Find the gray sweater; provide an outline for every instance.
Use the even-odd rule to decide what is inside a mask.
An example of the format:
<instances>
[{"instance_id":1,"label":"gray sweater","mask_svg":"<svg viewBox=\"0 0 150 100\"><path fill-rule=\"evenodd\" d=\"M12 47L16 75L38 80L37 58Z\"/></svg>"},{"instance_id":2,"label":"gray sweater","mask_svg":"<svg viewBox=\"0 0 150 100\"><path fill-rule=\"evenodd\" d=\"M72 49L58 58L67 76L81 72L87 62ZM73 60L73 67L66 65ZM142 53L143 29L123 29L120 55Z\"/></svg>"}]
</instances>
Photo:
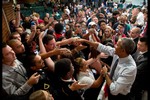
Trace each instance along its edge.
<instances>
[{"instance_id":1,"label":"gray sweater","mask_svg":"<svg viewBox=\"0 0 150 100\"><path fill-rule=\"evenodd\" d=\"M26 83L27 79L26 74L26 70L23 66L21 62L19 60L15 60L15 66L9 66L5 64L2 64L2 86L5 91L9 94L23 95L29 92L29 91L32 87L30 86Z\"/></svg>"}]
</instances>

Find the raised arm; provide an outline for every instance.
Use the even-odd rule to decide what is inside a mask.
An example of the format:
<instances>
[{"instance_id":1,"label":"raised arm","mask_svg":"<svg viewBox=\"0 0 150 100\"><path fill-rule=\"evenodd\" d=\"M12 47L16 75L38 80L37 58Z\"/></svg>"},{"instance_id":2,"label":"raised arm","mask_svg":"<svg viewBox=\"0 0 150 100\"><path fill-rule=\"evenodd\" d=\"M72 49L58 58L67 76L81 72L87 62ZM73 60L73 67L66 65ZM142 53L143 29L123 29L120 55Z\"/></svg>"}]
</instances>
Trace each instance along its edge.
<instances>
[{"instance_id":1,"label":"raised arm","mask_svg":"<svg viewBox=\"0 0 150 100\"><path fill-rule=\"evenodd\" d=\"M71 56L71 51L69 49L65 48L58 48L60 49L55 49L46 53L42 53L39 55L43 58L41 59L45 59L52 56L57 55L62 55Z\"/></svg>"},{"instance_id":2,"label":"raised arm","mask_svg":"<svg viewBox=\"0 0 150 100\"><path fill-rule=\"evenodd\" d=\"M46 53L47 53L45 48L43 42L42 42L43 36L44 36L44 31L39 34L39 47L40 47L40 54L45 53L45 55L41 55L42 59L45 57L46 59L44 59L46 63L50 70L54 71L54 63L53 60L50 57L47 56L47 57L45 57ZM48 57L48 58L47 57Z\"/></svg>"},{"instance_id":3,"label":"raised arm","mask_svg":"<svg viewBox=\"0 0 150 100\"><path fill-rule=\"evenodd\" d=\"M76 42L83 42L88 44L93 47L97 50L97 48L99 44L99 42L92 42L88 40L84 39L77 39Z\"/></svg>"},{"instance_id":4,"label":"raised arm","mask_svg":"<svg viewBox=\"0 0 150 100\"><path fill-rule=\"evenodd\" d=\"M79 38L77 37L73 37L75 38L64 39L66 40L56 42L56 46L61 46L65 45L70 44L73 42L77 42L75 41Z\"/></svg>"},{"instance_id":5,"label":"raised arm","mask_svg":"<svg viewBox=\"0 0 150 100\"><path fill-rule=\"evenodd\" d=\"M98 42L93 42L83 39L77 39L76 42L84 42L88 44L93 47L95 47L93 48L100 52L103 52L108 55L113 56L115 53L115 48L113 48L109 46L104 45Z\"/></svg>"},{"instance_id":6,"label":"raised arm","mask_svg":"<svg viewBox=\"0 0 150 100\"><path fill-rule=\"evenodd\" d=\"M16 13L16 20L15 27L19 27L20 23L20 4L17 4L16 7L15 11Z\"/></svg>"},{"instance_id":7,"label":"raised arm","mask_svg":"<svg viewBox=\"0 0 150 100\"><path fill-rule=\"evenodd\" d=\"M27 42L29 45L35 36L36 32L36 25L32 25L31 28L31 35L30 33L29 38Z\"/></svg>"}]
</instances>

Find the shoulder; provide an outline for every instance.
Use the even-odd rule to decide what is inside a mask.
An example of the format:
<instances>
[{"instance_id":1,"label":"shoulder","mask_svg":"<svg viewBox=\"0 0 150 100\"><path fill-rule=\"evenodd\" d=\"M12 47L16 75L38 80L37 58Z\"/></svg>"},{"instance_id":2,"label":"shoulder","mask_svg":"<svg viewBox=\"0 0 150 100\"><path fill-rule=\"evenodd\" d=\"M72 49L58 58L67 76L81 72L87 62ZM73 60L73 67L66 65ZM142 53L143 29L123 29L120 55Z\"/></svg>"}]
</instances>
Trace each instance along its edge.
<instances>
[{"instance_id":1,"label":"shoulder","mask_svg":"<svg viewBox=\"0 0 150 100\"><path fill-rule=\"evenodd\" d=\"M23 63L17 59L16 58L15 63L18 65L23 65Z\"/></svg>"}]
</instances>

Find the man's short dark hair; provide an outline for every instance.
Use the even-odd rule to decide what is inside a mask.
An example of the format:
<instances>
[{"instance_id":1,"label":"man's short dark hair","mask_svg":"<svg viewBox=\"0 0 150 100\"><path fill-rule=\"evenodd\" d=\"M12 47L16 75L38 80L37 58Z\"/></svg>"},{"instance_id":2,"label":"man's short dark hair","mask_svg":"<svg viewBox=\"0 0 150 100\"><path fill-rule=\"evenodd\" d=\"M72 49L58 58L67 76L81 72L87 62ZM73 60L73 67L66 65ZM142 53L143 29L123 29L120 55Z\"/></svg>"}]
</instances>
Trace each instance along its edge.
<instances>
[{"instance_id":1,"label":"man's short dark hair","mask_svg":"<svg viewBox=\"0 0 150 100\"><path fill-rule=\"evenodd\" d=\"M103 18L104 19L100 19L98 23L99 27L102 22L103 22L107 24L106 20Z\"/></svg>"},{"instance_id":2,"label":"man's short dark hair","mask_svg":"<svg viewBox=\"0 0 150 100\"><path fill-rule=\"evenodd\" d=\"M36 54L32 54L27 57L28 59L28 65L29 67L34 66L35 66L35 61L34 61Z\"/></svg>"},{"instance_id":3,"label":"man's short dark hair","mask_svg":"<svg viewBox=\"0 0 150 100\"><path fill-rule=\"evenodd\" d=\"M134 50L136 45L135 44L135 43L132 39L128 38L127 39L126 37L121 39L122 41L122 46L125 50L127 54L131 54L133 50Z\"/></svg>"},{"instance_id":4,"label":"man's short dark hair","mask_svg":"<svg viewBox=\"0 0 150 100\"><path fill-rule=\"evenodd\" d=\"M56 25L55 23L54 29L56 33L61 33L63 30L63 25L61 23L57 23Z\"/></svg>"},{"instance_id":5,"label":"man's short dark hair","mask_svg":"<svg viewBox=\"0 0 150 100\"><path fill-rule=\"evenodd\" d=\"M147 37L140 37L139 40L141 42L145 42L145 46L146 44L148 47L148 42Z\"/></svg>"},{"instance_id":6,"label":"man's short dark hair","mask_svg":"<svg viewBox=\"0 0 150 100\"><path fill-rule=\"evenodd\" d=\"M118 26L119 25L120 25L124 27L126 25L123 23L119 22Z\"/></svg>"},{"instance_id":7,"label":"man's short dark hair","mask_svg":"<svg viewBox=\"0 0 150 100\"><path fill-rule=\"evenodd\" d=\"M112 12L113 14L112 15L114 16L120 13L118 12L120 11L116 10Z\"/></svg>"},{"instance_id":8,"label":"man's short dark hair","mask_svg":"<svg viewBox=\"0 0 150 100\"><path fill-rule=\"evenodd\" d=\"M43 40L43 44L48 44L48 42L52 40L54 37L53 35L48 34L44 36L42 42Z\"/></svg>"},{"instance_id":9,"label":"man's short dark hair","mask_svg":"<svg viewBox=\"0 0 150 100\"><path fill-rule=\"evenodd\" d=\"M9 37L9 40L14 39L14 35L15 35L19 34L20 35L18 32L12 32Z\"/></svg>"},{"instance_id":10,"label":"man's short dark hair","mask_svg":"<svg viewBox=\"0 0 150 100\"><path fill-rule=\"evenodd\" d=\"M60 77L61 78L65 77L67 74L71 69L70 65L71 67L71 60L67 58L63 58L59 60L55 63L55 71L56 75Z\"/></svg>"}]
</instances>

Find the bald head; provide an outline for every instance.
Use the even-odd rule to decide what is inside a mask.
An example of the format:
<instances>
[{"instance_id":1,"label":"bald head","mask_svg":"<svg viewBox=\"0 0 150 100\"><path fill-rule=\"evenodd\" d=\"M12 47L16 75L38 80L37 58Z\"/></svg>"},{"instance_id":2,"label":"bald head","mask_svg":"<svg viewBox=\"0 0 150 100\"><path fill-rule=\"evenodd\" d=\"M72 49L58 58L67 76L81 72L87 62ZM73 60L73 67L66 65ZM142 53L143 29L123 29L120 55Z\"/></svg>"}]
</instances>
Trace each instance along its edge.
<instances>
[{"instance_id":1,"label":"bald head","mask_svg":"<svg viewBox=\"0 0 150 100\"><path fill-rule=\"evenodd\" d=\"M131 29L130 33L130 37L134 39L134 38L138 38L140 36L141 30L140 28L136 27L135 27Z\"/></svg>"}]
</instances>

